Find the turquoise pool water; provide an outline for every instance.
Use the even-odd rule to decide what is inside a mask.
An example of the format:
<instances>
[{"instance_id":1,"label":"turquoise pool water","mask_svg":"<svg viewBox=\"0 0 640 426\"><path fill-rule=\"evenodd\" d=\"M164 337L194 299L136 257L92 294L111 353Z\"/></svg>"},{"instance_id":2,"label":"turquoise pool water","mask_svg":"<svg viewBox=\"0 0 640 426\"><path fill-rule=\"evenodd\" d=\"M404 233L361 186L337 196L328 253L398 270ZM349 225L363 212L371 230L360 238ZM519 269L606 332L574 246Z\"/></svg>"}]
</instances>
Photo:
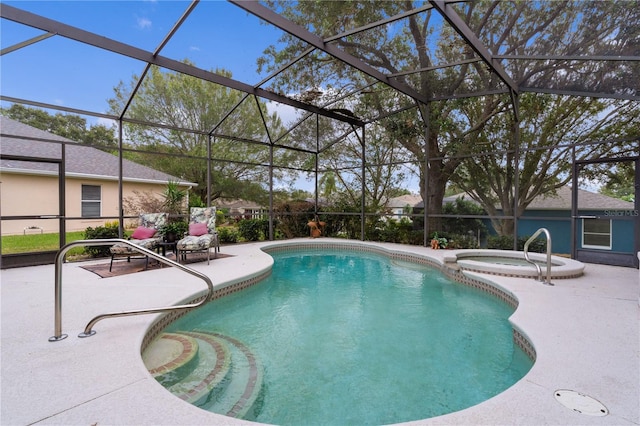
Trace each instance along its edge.
<instances>
[{"instance_id":1,"label":"turquoise pool water","mask_svg":"<svg viewBox=\"0 0 640 426\"><path fill-rule=\"evenodd\" d=\"M262 394L256 421L282 425L378 425L428 418L463 409L479 403L505 390L525 375L532 365L531 360L513 343L512 330L507 320L513 311L511 307L482 292L451 281L435 269L410 263L395 261L377 254L325 250L308 252L275 254L273 273L267 280L247 290L213 302L173 323L168 331L199 330L223 334L242 341L260 361L264 370Z\"/></svg>"}]
</instances>

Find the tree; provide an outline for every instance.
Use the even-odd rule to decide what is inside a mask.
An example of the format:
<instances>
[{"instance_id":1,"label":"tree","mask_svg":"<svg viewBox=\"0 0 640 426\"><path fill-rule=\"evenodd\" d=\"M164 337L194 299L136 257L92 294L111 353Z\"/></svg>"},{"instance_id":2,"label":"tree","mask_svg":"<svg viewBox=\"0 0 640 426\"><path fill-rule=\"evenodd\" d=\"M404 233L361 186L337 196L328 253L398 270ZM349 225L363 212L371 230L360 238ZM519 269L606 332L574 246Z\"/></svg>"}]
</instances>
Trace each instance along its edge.
<instances>
[{"instance_id":1,"label":"tree","mask_svg":"<svg viewBox=\"0 0 640 426\"><path fill-rule=\"evenodd\" d=\"M421 110L410 110L381 121L388 135L387 140L396 141L412 154L420 172L421 194L425 192L423 174L428 171L424 168L425 156L444 158L433 163L429 170L429 213L437 213L441 211L446 181L457 165L456 160L444 160L448 155L446 145L440 144L438 139L440 123L447 120L446 103L431 103L422 106ZM407 68L426 68L434 64L428 55L421 53L430 50L427 40L426 28L431 16L429 11L421 23L416 16L412 16L407 30L397 32L384 26L343 39L338 39L334 43L364 62L390 73L397 73ZM411 2L300 2L293 4L284 2L274 4L284 16L306 27L313 27L316 33L331 35L413 9ZM368 78L354 71L340 61L328 61L324 55L317 54L288 68L288 79L281 80L275 90L287 93L304 91L309 87L320 87L328 81L337 82L334 88L337 98L348 90L337 90L342 80L350 80L349 87L366 85L370 83ZM397 96L379 85L360 98L352 101L354 109L367 110L373 109L381 114L406 106L410 100ZM284 35L281 41L286 42L286 47L278 53L273 46L267 50L259 65L274 70L296 57L307 48L306 44L289 35ZM420 87L420 93L433 97L437 94L437 86L430 77L413 87ZM431 122L429 136L425 139L423 116L428 117ZM407 77L397 77L401 81L407 83Z\"/></svg>"},{"instance_id":2,"label":"tree","mask_svg":"<svg viewBox=\"0 0 640 426\"><path fill-rule=\"evenodd\" d=\"M13 104L8 108L4 108L0 109L2 115L20 122L74 141L103 148L112 149L117 147L117 141L113 129L100 124L92 125L87 128L87 124L86 119L78 115L57 113L53 115L42 109L26 107L19 104Z\"/></svg>"},{"instance_id":3,"label":"tree","mask_svg":"<svg viewBox=\"0 0 640 426\"><path fill-rule=\"evenodd\" d=\"M459 217L451 217L443 219L443 230L453 235L467 235L470 231L474 236L479 233L486 234L486 227L481 219L473 218L462 218L459 216L468 215L484 215L483 209L474 203L464 199L464 195L455 199L455 201L446 203L443 207L443 213L449 215L454 215Z\"/></svg>"},{"instance_id":4,"label":"tree","mask_svg":"<svg viewBox=\"0 0 640 426\"><path fill-rule=\"evenodd\" d=\"M123 207L125 215L134 216L150 212L160 212L164 210L164 200L160 193L158 194L151 191L145 191L133 190L131 195L125 196L123 199Z\"/></svg>"},{"instance_id":5,"label":"tree","mask_svg":"<svg viewBox=\"0 0 640 426\"><path fill-rule=\"evenodd\" d=\"M614 167L605 171L605 182L598 192L611 197L633 202L636 196L635 177L637 172L632 162L620 162Z\"/></svg>"},{"instance_id":6,"label":"tree","mask_svg":"<svg viewBox=\"0 0 640 426\"><path fill-rule=\"evenodd\" d=\"M621 52L633 54L637 41L638 8L625 7L623 2L529 2L473 1L453 5L461 18L493 54L546 55L550 53L570 55ZM396 80L413 88L428 99L446 98L452 95L505 90L505 84L480 60L431 71L403 74L403 71L430 69L439 64L450 64L477 57L452 28L444 24L439 34L433 29L441 27L431 10L416 14L411 14L401 21L333 39L333 43L365 63L394 76ZM427 194L428 214L440 214L446 187L474 143L474 138L500 117L504 125L514 116L509 95L486 95L478 98L428 102L415 109L392 115L381 121L391 136L413 154L421 175L422 194ZM606 93L628 92L634 88L634 67L612 65L606 62L561 60L551 63L539 60L517 60L502 63L517 86L602 91ZM286 17L324 37L337 34L413 10L413 1L398 2L272 2L273 7ZM315 52L287 69L289 78L280 80L275 89L285 93L302 92L308 88L332 84L336 93L343 94L349 88L366 86L370 79L341 62ZM297 57L307 48L306 44L287 34L282 37L287 46L278 52L272 45L258 65L274 70ZM383 114L407 106L407 101L400 96L381 89L366 94L367 107ZM498 198L514 188L513 157L501 164L509 177L500 184ZM514 141L514 126L510 125L499 132L500 139ZM598 112L586 107L580 110L592 116ZM553 188L558 182L540 185L543 190ZM533 151L521 150L521 156L538 155ZM431 221L430 228L439 227L437 219ZM525 160L527 166L537 163L532 160ZM423 187L427 175L428 188ZM544 173L552 180L557 177Z\"/></svg>"},{"instance_id":7,"label":"tree","mask_svg":"<svg viewBox=\"0 0 640 426\"><path fill-rule=\"evenodd\" d=\"M497 114L489 120L482 120L486 115L477 102L459 102L462 121L470 123L484 122L481 126L463 135L453 133L451 138L466 146L465 159L452 180L466 191L493 216L501 210L503 215L520 216L535 197L554 191L572 181L571 166L574 156L576 160L594 159L613 156L638 155L638 143L630 142L640 136L638 123L640 112L637 102L581 97L524 93L519 96L520 122L514 122L514 114ZM468 10L472 27L485 29L481 33L494 36L482 38L493 52L508 46L500 46L501 40L509 40L509 51L543 55L552 52L575 54L579 49L589 45L589 53L624 51L637 39L637 28L631 31L627 20L638 14L612 2L564 2L545 5L547 17L538 14L537 8L530 3L500 5L514 17L527 16L526 20L515 20L507 27L498 20L488 19L482 8ZM512 66L508 69L519 85L525 83L531 87L602 91L606 93L627 92L635 86L628 78L629 67L612 67L609 63L594 61L560 61L550 66L547 61L527 60L517 62L518 68ZM494 219L493 226L501 235L513 234L513 221ZM553 23L541 31L538 25L546 19ZM516 147L515 127L519 130L519 143ZM544 34L545 43L533 42Z\"/></svg>"},{"instance_id":8,"label":"tree","mask_svg":"<svg viewBox=\"0 0 640 426\"><path fill-rule=\"evenodd\" d=\"M329 200L336 191L337 190L336 175L333 171L328 171L323 173L321 178L319 180L318 184L321 189L320 194L325 200Z\"/></svg>"},{"instance_id":9,"label":"tree","mask_svg":"<svg viewBox=\"0 0 640 426\"><path fill-rule=\"evenodd\" d=\"M572 181L571 169L574 156L578 160L625 155L637 155L639 145L627 141L622 143L602 142L626 136L630 123L640 118L640 110L631 102L614 100L590 99L529 93L521 96L520 144L516 148L514 139L504 130L516 125L510 115L499 116L473 135L474 144L469 143L469 153L474 155L464 160L453 179L456 185L466 192L490 214L496 216L500 213L509 216L520 216L534 199L543 194L554 192ZM513 221L494 218L491 223L501 235L513 235ZM516 177L518 181L518 191L514 191ZM468 109L468 114L474 114L473 109Z\"/></svg>"},{"instance_id":10,"label":"tree","mask_svg":"<svg viewBox=\"0 0 640 426\"><path fill-rule=\"evenodd\" d=\"M400 186L405 178L402 162L407 160L409 155L406 149L401 145L389 139L390 135L381 125L374 124L367 127L364 155L364 186L362 174L362 140L358 137L349 137L322 154L327 169L332 170L324 174L334 177L334 192L341 192L346 201L358 206L361 202L362 189L364 188L365 201L371 212L380 212L387 200L402 190Z\"/></svg>"},{"instance_id":11,"label":"tree","mask_svg":"<svg viewBox=\"0 0 640 426\"><path fill-rule=\"evenodd\" d=\"M275 133L282 127L278 116L268 113L264 102L257 102L252 98L243 99L242 93L194 77L172 72L163 72L159 67L152 67L140 86L125 116L139 122L161 122L168 127L153 127L125 121L124 130L126 142L138 151L130 155L144 159L145 163L159 170L199 184L195 191L204 201L207 193L207 146L211 143L211 157L214 161L211 192L213 199L223 196L263 201L266 197L265 186L258 183L268 181L268 173L269 151L267 134L261 115ZM114 89L115 97L109 100L111 111L117 113L123 110L139 77L134 75L129 85L122 82ZM230 72L215 69L215 73L230 77ZM231 116L221 124L224 117L232 111ZM210 141L209 133L216 129ZM246 139L256 143L245 143ZM193 129L193 132L180 129Z\"/></svg>"}]
</instances>

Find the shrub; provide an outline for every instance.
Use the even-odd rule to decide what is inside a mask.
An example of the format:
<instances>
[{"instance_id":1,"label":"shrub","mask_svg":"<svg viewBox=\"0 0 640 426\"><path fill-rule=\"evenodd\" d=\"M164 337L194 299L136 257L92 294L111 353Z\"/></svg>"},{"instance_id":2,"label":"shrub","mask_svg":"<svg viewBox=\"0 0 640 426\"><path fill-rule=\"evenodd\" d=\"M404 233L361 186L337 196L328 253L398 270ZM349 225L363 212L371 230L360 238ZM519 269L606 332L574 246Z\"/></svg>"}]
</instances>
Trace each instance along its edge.
<instances>
[{"instance_id":1,"label":"shrub","mask_svg":"<svg viewBox=\"0 0 640 426\"><path fill-rule=\"evenodd\" d=\"M378 228L378 240L384 242L401 243L401 230L397 223L394 219L389 219L384 225Z\"/></svg>"},{"instance_id":2,"label":"shrub","mask_svg":"<svg viewBox=\"0 0 640 426\"><path fill-rule=\"evenodd\" d=\"M238 230L240 235L244 240L249 241L259 241L263 235L262 231L263 227L262 219L245 219L238 222Z\"/></svg>"},{"instance_id":3,"label":"shrub","mask_svg":"<svg viewBox=\"0 0 640 426\"><path fill-rule=\"evenodd\" d=\"M326 222L324 236L336 236L342 238L355 239L359 239L361 235L361 225L360 206L344 201L338 201L331 205L325 207L328 211L348 213L344 215L336 215L326 218L320 214L320 220ZM377 218L368 217L366 221L365 226L365 234L368 238L377 235L376 226Z\"/></svg>"},{"instance_id":4,"label":"shrub","mask_svg":"<svg viewBox=\"0 0 640 426\"><path fill-rule=\"evenodd\" d=\"M187 232L189 228L189 224L184 221L171 221L159 228L159 234L163 237L165 241L173 242L179 240L184 237Z\"/></svg>"},{"instance_id":5,"label":"shrub","mask_svg":"<svg viewBox=\"0 0 640 426\"><path fill-rule=\"evenodd\" d=\"M237 229L233 227L227 227L221 227L217 228L218 236L219 234L219 239L221 243L236 243L240 235Z\"/></svg>"},{"instance_id":6,"label":"shrub","mask_svg":"<svg viewBox=\"0 0 640 426\"><path fill-rule=\"evenodd\" d=\"M401 218L399 222L394 219L390 219L378 222L377 233L379 241L396 243L409 244L411 243L412 224L407 218Z\"/></svg>"},{"instance_id":7,"label":"shrub","mask_svg":"<svg viewBox=\"0 0 640 426\"><path fill-rule=\"evenodd\" d=\"M413 229L409 232L408 237L408 244L415 245L423 245L424 243L424 234L423 230L415 230Z\"/></svg>"},{"instance_id":8,"label":"shrub","mask_svg":"<svg viewBox=\"0 0 640 426\"><path fill-rule=\"evenodd\" d=\"M509 250L513 250L513 236L503 235L496 235L494 236L489 236L487 240L487 248L492 249ZM529 252L544 253L546 252L546 241L541 237L531 242L528 250ZM526 242L531 236L520 236L517 241L517 250L522 251L524 250L524 246Z\"/></svg>"},{"instance_id":9,"label":"shrub","mask_svg":"<svg viewBox=\"0 0 640 426\"><path fill-rule=\"evenodd\" d=\"M282 231L274 226L274 240L282 240L286 239L286 237Z\"/></svg>"},{"instance_id":10,"label":"shrub","mask_svg":"<svg viewBox=\"0 0 640 426\"><path fill-rule=\"evenodd\" d=\"M538 253L546 253L546 246L547 248L546 240L541 236L532 241L529 246L528 251ZM531 236L524 236L518 238L518 250L524 250L524 246L526 242Z\"/></svg>"},{"instance_id":11,"label":"shrub","mask_svg":"<svg viewBox=\"0 0 640 426\"><path fill-rule=\"evenodd\" d=\"M263 239L265 239L265 240L269 238L269 219L256 219L256 220L258 224L257 226L259 227L262 234ZM277 225L277 220L274 219L274 229Z\"/></svg>"},{"instance_id":12,"label":"shrub","mask_svg":"<svg viewBox=\"0 0 640 426\"><path fill-rule=\"evenodd\" d=\"M443 230L451 234L463 235L472 230L475 235L479 230L481 234L486 234L486 227L483 222L479 219L455 217L442 218ZM463 216L464 215L483 215L484 211L482 208L470 201L465 200L462 198L458 198L453 202L446 203L443 207L443 214Z\"/></svg>"},{"instance_id":13,"label":"shrub","mask_svg":"<svg viewBox=\"0 0 640 426\"><path fill-rule=\"evenodd\" d=\"M304 201L292 201L277 204L274 208L274 213L277 219L276 235L284 235L285 238L291 238L309 236L309 231L307 224L313 217L315 209L314 204ZM267 233L268 235L268 226Z\"/></svg>"},{"instance_id":14,"label":"shrub","mask_svg":"<svg viewBox=\"0 0 640 426\"><path fill-rule=\"evenodd\" d=\"M513 250L513 237L506 235L492 235L487 237L487 248L491 249L508 250Z\"/></svg>"},{"instance_id":15,"label":"shrub","mask_svg":"<svg viewBox=\"0 0 640 426\"><path fill-rule=\"evenodd\" d=\"M472 249L479 248L477 237L472 235L464 234L457 235L451 235L448 240L447 248L452 249Z\"/></svg>"},{"instance_id":16,"label":"shrub","mask_svg":"<svg viewBox=\"0 0 640 426\"><path fill-rule=\"evenodd\" d=\"M105 224L105 226L99 226L95 228L89 227L84 231L84 239L90 240L91 239L110 239L119 237L119 231L117 223L118 222ZM110 256L109 246L85 246L85 252L94 257L105 257Z\"/></svg>"},{"instance_id":17,"label":"shrub","mask_svg":"<svg viewBox=\"0 0 640 426\"><path fill-rule=\"evenodd\" d=\"M191 193L189 194L188 201L188 206L189 208L194 207L207 207L207 206L202 199L202 197L196 193Z\"/></svg>"},{"instance_id":18,"label":"shrub","mask_svg":"<svg viewBox=\"0 0 640 426\"><path fill-rule=\"evenodd\" d=\"M216 224L219 225L226 223L225 212L219 209L216 209Z\"/></svg>"}]
</instances>

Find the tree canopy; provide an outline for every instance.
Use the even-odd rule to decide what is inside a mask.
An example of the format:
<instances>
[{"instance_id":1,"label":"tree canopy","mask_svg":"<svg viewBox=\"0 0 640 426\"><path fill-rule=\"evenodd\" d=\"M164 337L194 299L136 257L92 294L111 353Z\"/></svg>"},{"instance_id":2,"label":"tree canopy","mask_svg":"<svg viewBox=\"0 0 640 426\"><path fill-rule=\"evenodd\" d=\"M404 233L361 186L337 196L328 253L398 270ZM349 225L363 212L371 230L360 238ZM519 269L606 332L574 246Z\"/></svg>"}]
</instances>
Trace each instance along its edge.
<instances>
[{"instance_id":1,"label":"tree canopy","mask_svg":"<svg viewBox=\"0 0 640 426\"><path fill-rule=\"evenodd\" d=\"M200 184L194 191L205 201L207 193L207 159L209 154L214 163L210 192L213 199L220 197L243 198L260 202L266 199L268 177L269 149L265 122L273 129L281 129L281 123L277 115L269 113L264 102L245 97L237 91L196 78L152 67L138 89L135 99L127 109L126 117L132 120L124 123L124 135L127 145L139 151L128 154L162 171ZM123 111L132 91L138 83L139 76L134 75L128 85L122 82L114 89L115 97L109 100L112 112ZM159 120L168 127L146 126L135 122L150 122ZM235 116L219 125L231 110ZM230 77L230 72L216 69L216 73ZM246 143L246 141L263 141L263 143ZM195 129L190 131L179 129Z\"/></svg>"},{"instance_id":2,"label":"tree canopy","mask_svg":"<svg viewBox=\"0 0 640 426\"><path fill-rule=\"evenodd\" d=\"M110 149L117 147L117 140L114 133L114 129L101 124L95 124L88 127L86 119L78 115L57 113L53 115L44 110L37 108L33 108L14 103L8 108L4 108L0 109L2 115L31 126L77 142L97 146L95 147Z\"/></svg>"},{"instance_id":3,"label":"tree canopy","mask_svg":"<svg viewBox=\"0 0 640 426\"><path fill-rule=\"evenodd\" d=\"M534 198L569 182L570 144L594 144L579 149L578 158L595 158L626 149L637 149L637 143L629 142L638 137L638 104L631 101L607 101L584 97L553 95L504 94L505 83L481 61L475 61L467 43L432 10L412 14L414 2L402 2L273 2L273 7L290 20L325 37L361 61L390 75L433 101L411 108L411 100L375 85L361 98L351 101L374 111L388 134L387 139L398 142L413 155L430 214L436 215L441 211L446 185L451 182L471 191L489 212L495 212L496 201L508 213L520 213ZM638 9L611 2L507 2L486 0L455 5L460 17L493 55L524 55L530 59L502 63L517 87L588 88L605 92L633 90L633 70L628 67L613 67L597 61L561 60L551 65L534 57L553 52L570 55L607 53L613 45L628 52L636 46ZM344 63L315 52L303 60L293 63L276 86L282 93L303 92L310 87L326 89L329 84L337 99L354 86L366 87L374 82L371 78L354 70ZM274 47L267 49L259 65L272 71L299 57L307 48L307 44L286 33L281 39L286 47L279 51ZM408 14L401 25L382 25L359 32L350 31L403 13ZM614 139L620 142L602 147L599 141ZM509 226L501 226L501 231L509 233ZM437 69L439 64L458 64ZM476 93L475 97L457 96ZM438 226L437 219L430 227Z\"/></svg>"},{"instance_id":4,"label":"tree canopy","mask_svg":"<svg viewBox=\"0 0 640 426\"><path fill-rule=\"evenodd\" d=\"M517 141L508 130L516 125L512 115L505 114L497 116L476 132L468 136L474 140L475 144L467 144L469 155L463 161L451 180L482 205L490 215L521 216L530 203L540 195L553 193L560 188L573 183L574 177L571 172L573 162L590 159L631 155L638 155L638 142L633 142L632 138L638 135L634 122L640 119L640 108L628 101L609 100L527 93L521 96L521 117ZM492 219L494 228L504 235L512 234L513 220ZM473 120L473 114L478 114L472 101L463 111L469 120ZM516 178L518 183L516 192Z\"/></svg>"}]
</instances>

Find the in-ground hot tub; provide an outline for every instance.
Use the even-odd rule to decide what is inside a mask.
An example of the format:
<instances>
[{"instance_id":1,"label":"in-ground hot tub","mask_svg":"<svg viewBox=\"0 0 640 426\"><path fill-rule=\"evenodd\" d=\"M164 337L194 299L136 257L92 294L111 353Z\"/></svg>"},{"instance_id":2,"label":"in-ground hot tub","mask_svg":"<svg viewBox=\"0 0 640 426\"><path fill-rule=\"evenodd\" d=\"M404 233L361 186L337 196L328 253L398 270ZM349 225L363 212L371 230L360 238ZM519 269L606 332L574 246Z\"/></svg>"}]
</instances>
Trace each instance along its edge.
<instances>
[{"instance_id":1,"label":"in-ground hot tub","mask_svg":"<svg viewBox=\"0 0 640 426\"><path fill-rule=\"evenodd\" d=\"M521 277L530 277L536 279L539 275L536 267L525 260L523 251L513 251L484 249L482 250L459 250L448 253L444 256L444 262L450 266L456 265L462 270L506 276ZM571 259L558 256L551 256L551 279L572 278L582 276L585 264ZM540 266L544 278L546 273L546 254L536 253L529 253L529 258Z\"/></svg>"}]
</instances>

